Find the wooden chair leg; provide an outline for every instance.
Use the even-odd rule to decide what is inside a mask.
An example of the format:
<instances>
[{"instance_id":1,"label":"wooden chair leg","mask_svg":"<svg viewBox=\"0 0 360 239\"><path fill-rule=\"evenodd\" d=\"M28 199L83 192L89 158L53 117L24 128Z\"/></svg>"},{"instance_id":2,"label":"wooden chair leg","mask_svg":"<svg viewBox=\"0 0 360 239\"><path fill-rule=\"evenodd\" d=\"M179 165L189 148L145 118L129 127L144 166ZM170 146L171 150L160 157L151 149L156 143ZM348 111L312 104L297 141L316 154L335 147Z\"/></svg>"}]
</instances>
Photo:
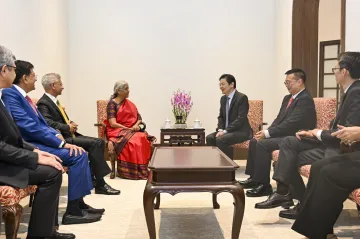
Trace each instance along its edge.
<instances>
[{"instance_id":1,"label":"wooden chair leg","mask_svg":"<svg viewBox=\"0 0 360 239\"><path fill-rule=\"evenodd\" d=\"M4 206L3 209L3 216L5 227L5 229L6 239L16 239L17 237L17 233L18 231L23 210L22 206L20 204L16 204L14 205L8 206Z\"/></svg>"},{"instance_id":2,"label":"wooden chair leg","mask_svg":"<svg viewBox=\"0 0 360 239\"><path fill-rule=\"evenodd\" d=\"M110 179L114 179L115 177L115 157L114 152L109 152L109 157L111 164L111 170Z\"/></svg>"},{"instance_id":3,"label":"wooden chair leg","mask_svg":"<svg viewBox=\"0 0 360 239\"><path fill-rule=\"evenodd\" d=\"M32 193L30 194L29 203L29 207L32 207L33 202L34 198L34 193Z\"/></svg>"}]
</instances>

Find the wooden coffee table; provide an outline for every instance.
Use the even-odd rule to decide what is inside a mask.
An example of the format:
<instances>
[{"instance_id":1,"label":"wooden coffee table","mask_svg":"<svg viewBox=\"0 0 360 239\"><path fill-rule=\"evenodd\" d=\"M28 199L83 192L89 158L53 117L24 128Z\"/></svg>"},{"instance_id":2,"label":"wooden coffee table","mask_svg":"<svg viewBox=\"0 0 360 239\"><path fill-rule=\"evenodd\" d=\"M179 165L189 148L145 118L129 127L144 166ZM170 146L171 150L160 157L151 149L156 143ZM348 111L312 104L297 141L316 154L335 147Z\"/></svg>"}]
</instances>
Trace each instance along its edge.
<instances>
[{"instance_id":1,"label":"wooden coffee table","mask_svg":"<svg viewBox=\"0 0 360 239\"><path fill-rule=\"evenodd\" d=\"M160 138L160 145L163 146L173 146L175 145L180 146L185 145L190 146L188 145L199 146L204 146L205 144L205 129L201 128L184 128L186 129L177 128L163 129L165 128L161 129Z\"/></svg>"},{"instance_id":2,"label":"wooden coffee table","mask_svg":"<svg viewBox=\"0 0 360 239\"><path fill-rule=\"evenodd\" d=\"M243 218L245 205L244 190L235 179L235 172L239 166L232 161L223 153L215 147L156 147L149 165L150 172L143 196L143 205L150 239L156 239L156 233L154 217L154 208L158 209L160 205L160 193L168 193L172 195L182 192L212 192L213 206L215 210L221 207L217 202L217 194L224 192L228 192L232 194L234 198L234 212L232 228L232 239L238 239ZM156 196L156 204L153 203Z\"/></svg>"}]
</instances>

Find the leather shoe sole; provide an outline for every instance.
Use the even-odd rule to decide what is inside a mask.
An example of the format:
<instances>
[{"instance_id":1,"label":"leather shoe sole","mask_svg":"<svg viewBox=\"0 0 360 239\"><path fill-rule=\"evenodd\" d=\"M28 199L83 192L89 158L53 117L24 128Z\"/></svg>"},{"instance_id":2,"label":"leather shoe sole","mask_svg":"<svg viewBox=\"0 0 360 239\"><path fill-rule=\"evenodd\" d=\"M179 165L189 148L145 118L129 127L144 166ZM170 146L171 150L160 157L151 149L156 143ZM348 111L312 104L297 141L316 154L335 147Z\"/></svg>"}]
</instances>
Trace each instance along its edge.
<instances>
[{"instance_id":1,"label":"leather shoe sole","mask_svg":"<svg viewBox=\"0 0 360 239\"><path fill-rule=\"evenodd\" d=\"M82 216L77 216L68 214L64 214L63 218L62 219L62 223L63 225L76 224L90 223L98 221L101 219L101 215L97 214L90 214L84 211Z\"/></svg>"}]
</instances>

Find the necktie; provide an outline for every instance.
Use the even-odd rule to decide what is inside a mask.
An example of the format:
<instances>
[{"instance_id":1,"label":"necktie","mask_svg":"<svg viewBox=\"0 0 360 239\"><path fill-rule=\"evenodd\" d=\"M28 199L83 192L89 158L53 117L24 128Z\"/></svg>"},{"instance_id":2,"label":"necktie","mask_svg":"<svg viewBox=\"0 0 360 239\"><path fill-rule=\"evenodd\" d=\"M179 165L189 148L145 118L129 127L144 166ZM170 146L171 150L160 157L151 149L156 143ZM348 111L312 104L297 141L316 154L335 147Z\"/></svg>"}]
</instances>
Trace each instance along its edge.
<instances>
[{"instance_id":1,"label":"necktie","mask_svg":"<svg viewBox=\"0 0 360 239\"><path fill-rule=\"evenodd\" d=\"M27 96L25 97L28 102L36 114L37 116L38 114L38 113L35 105L29 96Z\"/></svg>"},{"instance_id":2,"label":"necktie","mask_svg":"<svg viewBox=\"0 0 360 239\"><path fill-rule=\"evenodd\" d=\"M289 106L290 106L294 99L292 98L294 97L291 97L286 108L286 110L287 110Z\"/></svg>"},{"instance_id":3,"label":"necktie","mask_svg":"<svg viewBox=\"0 0 360 239\"><path fill-rule=\"evenodd\" d=\"M64 119L67 125L68 124L69 126L69 120L63 108L58 100L57 101L57 106L61 113L63 118L64 118ZM72 132L72 137L75 138L75 136Z\"/></svg>"},{"instance_id":4,"label":"necktie","mask_svg":"<svg viewBox=\"0 0 360 239\"><path fill-rule=\"evenodd\" d=\"M227 97L226 106L226 120L225 127L226 129L229 123L229 110L230 106L229 103L230 99L231 98Z\"/></svg>"}]
</instances>

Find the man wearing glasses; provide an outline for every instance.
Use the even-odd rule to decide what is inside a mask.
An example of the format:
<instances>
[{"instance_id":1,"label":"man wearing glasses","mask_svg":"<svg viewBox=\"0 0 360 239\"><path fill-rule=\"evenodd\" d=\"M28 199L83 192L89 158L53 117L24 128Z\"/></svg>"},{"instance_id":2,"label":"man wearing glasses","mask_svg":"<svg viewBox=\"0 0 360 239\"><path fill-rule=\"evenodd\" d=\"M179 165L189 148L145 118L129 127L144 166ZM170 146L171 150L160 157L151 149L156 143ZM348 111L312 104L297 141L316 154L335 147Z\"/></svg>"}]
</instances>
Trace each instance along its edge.
<instances>
[{"instance_id":1,"label":"man wearing glasses","mask_svg":"<svg viewBox=\"0 0 360 239\"><path fill-rule=\"evenodd\" d=\"M238 182L245 188L252 188L246 192L246 195L250 197L257 197L269 195L272 193L272 188L270 184L270 171L272 155L271 157L272 151L279 149L281 142L285 136L295 135L296 132L302 129L311 129L315 127L316 123L316 113L313 99L309 93L305 88L306 76L304 71L300 69L291 69L285 73L286 77L284 84L290 94L286 95L283 100L278 116L267 130L263 130L257 133L254 138L250 140L246 169L245 173L251 176L246 180Z\"/></svg>"},{"instance_id":2,"label":"man wearing glasses","mask_svg":"<svg viewBox=\"0 0 360 239\"><path fill-rule=\"evenodd\" d=\"M345 52L339 55L336 65L333 69L337 83L345 90L336 117L330 123L330 130L313 129L307 131L303 130L299 132L294 136L286 137L283 141L280 150L278 162L274 172L273 179L277 181L277 192L274 192L266 201L256 204L255 207L262 209L273 208L281 206L290 206L292 203L292 199L297 199L299 202L295 207L288 210L280 211L280 217L291 219L295 219L300 208L300 204L303 200L305 191L305 185L299 173L298 168L304 165L308 165L314 162L322 159L339 155L341 153L340 146L340 140L331 134L339 129L339 125L348 127L353 126L360 126L360 85L359 76L357 73L360 66L360 57L358 52Z\"/></svg>"}]
</instances>

